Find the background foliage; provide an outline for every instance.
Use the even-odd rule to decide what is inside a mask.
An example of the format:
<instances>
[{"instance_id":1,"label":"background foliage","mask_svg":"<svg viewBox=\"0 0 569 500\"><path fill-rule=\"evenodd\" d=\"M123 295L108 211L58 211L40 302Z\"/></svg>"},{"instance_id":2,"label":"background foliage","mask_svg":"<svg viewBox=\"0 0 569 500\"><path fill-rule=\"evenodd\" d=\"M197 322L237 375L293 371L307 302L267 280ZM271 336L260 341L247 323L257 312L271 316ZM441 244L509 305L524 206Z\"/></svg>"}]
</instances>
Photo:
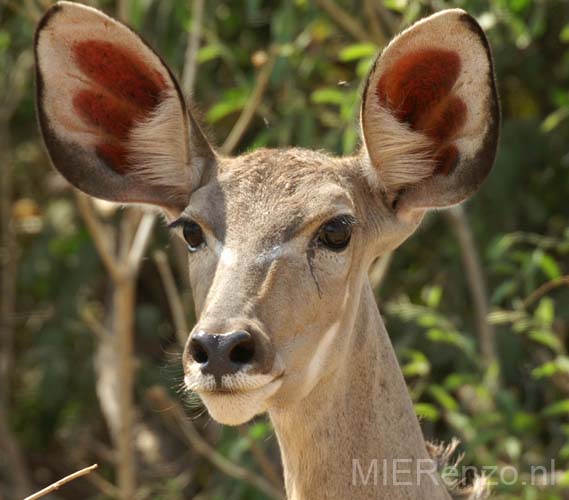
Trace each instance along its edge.
<instances>
[{"instance_id":1,"label":"background foliage","mask_svg":"<svg viewBox=\"0 0 569 500\"><path fill-rule=\"evenodd\" d=\"M567 290L569 267L569 3L562 0L330 0L312 1L212 0L204 4L195 94L203 120L213 137L225 139L254 98L250 124L235 141L236 151L293 145L350 154L358 145L357 117L361 82L380 46L402 27L434 10L462 6L476 16L487 32L493 47L503 109L502 139L494 171L478 195L455 215L433 214L393 258L376 292L427 436L436 440L462 439L466 464L514 466L521 472L517 482L501 481L495 488L497 499L561 499L569 496L569 294ZM50 168L40 141L34 113L31 48L35 21L50 2L3 0L0 9L0 131L2 227L2 324L0 378L0 498L16 498L24 492L37 489L89 463L99 462L98 472L59 491L56 498L112 498L117 495L115 442L104 400L105 354L101 346L113 323L112 286L68 186ZM221 428L204 415L198 403L186 405L191 420L180 419L177 391L181 378L172 304L166 298L163 255L154 251L166 250L190 327L193 320L182 255L158 226L138 274L135 310L135 427L138 479L137 498L267 499L269 494L253 484L260 475L278 490L278 452L265 417L239 429ZM198 2L141 0L119 3L103 0L96 4L110 13L120 12L181 74ZM479 318L464 257L469 250L482 263L478 273L486 282L490 315ZM115 241L139 217L103 204L91 208ZM556 473L556 486L526 485L531 465L553 466ZM235 471L214 464L219 457L247 469ZM196 451L195 434L213 447L201 454ZM461 245L457 235L466 228L475 244Z\"/></svg>"}]
</instances>

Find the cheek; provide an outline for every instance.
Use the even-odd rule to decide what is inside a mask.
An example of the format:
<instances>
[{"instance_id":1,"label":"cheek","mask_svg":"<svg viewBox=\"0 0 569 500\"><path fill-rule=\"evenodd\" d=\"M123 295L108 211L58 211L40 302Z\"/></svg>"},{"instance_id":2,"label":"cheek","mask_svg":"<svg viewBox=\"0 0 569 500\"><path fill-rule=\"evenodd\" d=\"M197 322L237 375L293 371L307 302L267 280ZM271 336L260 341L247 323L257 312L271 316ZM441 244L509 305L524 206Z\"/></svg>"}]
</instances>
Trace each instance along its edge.
<instances>
[{"instance_id":1,"label":"cheek","mask_svg":"<svg viewBox=\"0 0 569 500\"><path fill-rule=\"evenodd\" d=\"M349 251L338 253L318 251L310 258L305 255L293 264L285 266L277 271L279 275L278 284L272 291L271 304L267 303L267 320L278 350L282 345L283 351L297 343L303 343L305 338L316 340L340 315L349 288L351 255ZM311 346L307 345L302 349L310 350Z\"/></svg>"}]
</instances>

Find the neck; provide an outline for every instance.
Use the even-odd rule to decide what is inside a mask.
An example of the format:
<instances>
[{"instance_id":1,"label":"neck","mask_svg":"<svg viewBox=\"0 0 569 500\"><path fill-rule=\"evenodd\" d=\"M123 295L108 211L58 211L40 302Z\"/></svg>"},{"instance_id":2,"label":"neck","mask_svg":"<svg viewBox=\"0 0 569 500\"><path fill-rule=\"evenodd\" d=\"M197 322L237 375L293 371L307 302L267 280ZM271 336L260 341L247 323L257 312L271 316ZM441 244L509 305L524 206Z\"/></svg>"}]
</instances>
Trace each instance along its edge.
<instances>
[{"instance_id":1,"label":"neck","mask_svg":"<svg viewBox=\"0 0 569 500\"><path fill-rule=\"evenodd\" d=\"M396 356L376 306L371 287L366 283L360 301L358 313L351 337L350 352L338 369L320 381L309 395L292 408L271 411L271 416L281 448L287 493L289 500L328 499L349 498L354 500L369 499L420 499L441 500L450 498L434 470Z\"/></svg>"}]
</instances>

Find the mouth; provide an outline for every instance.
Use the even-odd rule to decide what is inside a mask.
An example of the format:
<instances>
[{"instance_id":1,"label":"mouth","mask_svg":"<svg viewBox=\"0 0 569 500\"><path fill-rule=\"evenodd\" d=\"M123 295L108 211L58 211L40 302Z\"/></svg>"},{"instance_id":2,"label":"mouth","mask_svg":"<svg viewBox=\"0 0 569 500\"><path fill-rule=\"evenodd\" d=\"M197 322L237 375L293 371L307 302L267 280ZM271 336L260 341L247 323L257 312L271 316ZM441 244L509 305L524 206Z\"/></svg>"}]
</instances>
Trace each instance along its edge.
<instances>
[{"instance_id":1,"label":"mouth","mask_svg":"<svg viewBox=\"0 0 569 500\"><path fill-rule=\"evenodd\" d=\"M284 375L284 371L268 382L262 385L256 384L246 384L240 387L236 387L231 384L227 384L222 381L221 385L217 385L213 388L208 388L202 391L194 390L201 395L228 396L235 396L242 395L265 389L273 385L279 384Z\"/></svg>"},{"instance_id":2,"label":"mouth","mask_svg":"<svg viewBox=\"0 0 569 500\"><path fill-rule=\"evenodd\" d=\"M187 373L184 378L187 389L202 396L233 396L249 394L266 388L270 386L279 385L284 375L284 370L277 375L267 374L255 374L239 373L222 376L220 380L216 380L212 375L204 375L200 373Z\"/></svg>"},{"instance_id":3,"label":"mouth","mask_svg":"<svg viewBox=\"0 0 569 500\"><path fill-rule=\"evenodd\" d=\"M261 375L237 374L222 376L221 384L217 385L213 376L200 374L196 375L186 374L185 382L188 389L198 394L208 410L212 418L220 423L228 425L239 425L251 420L254 416L266 411L272 406L271 399L281 387L284 375L284 371L276 376L269 374Z\"/></svg>"}]
</instances>

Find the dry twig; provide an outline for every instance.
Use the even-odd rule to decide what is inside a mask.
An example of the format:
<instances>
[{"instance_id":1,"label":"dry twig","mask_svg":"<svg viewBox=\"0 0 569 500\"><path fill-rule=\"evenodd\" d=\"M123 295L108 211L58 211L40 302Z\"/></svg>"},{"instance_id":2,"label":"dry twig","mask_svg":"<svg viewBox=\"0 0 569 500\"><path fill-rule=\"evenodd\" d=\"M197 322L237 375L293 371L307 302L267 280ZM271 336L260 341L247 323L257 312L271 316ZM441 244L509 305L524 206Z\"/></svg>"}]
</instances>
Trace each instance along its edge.
<instances>
[{"instance_id":1,"label":"dry twig","mask_svg":"<svg viewBox=\"0 0 569 500\"><path fill-rule=\"evenodd\" d=\"M197 55L201 37L204 8L204 0L193 0L192 17L193 17L190 31L188 35L188 42L185 55L185 59L182 76L182 88L186 96L189 96L193 93L195 82L197 66Z\"/></svg>"},{"instance_id":2,"label":"dry twig","mask_svg":"<svg viewBox=\"0 0 569 500\"><path fill-rule=\"evenodd\" d=\"M494 329L487 320L489 309L488 293L483 271L475 244L472 232L463 208L459 205L451 208L444 212L453 230L458 241L469 287L473 302L482 359L484 366L488 366L497 360L494 339Z\"/></svg>"},{"instance_id":3,"label":"dry twig","mask_svg":"<svg viewBox=\"0 0 569 500\"><path fill-rule=\"evenodd\" d=\"M78 190L74 190L77 206L91 236L96 249L105 267L115 282L121 279L121 272L111 249L111 241L108 229L98 220L91 203L88 197Z\"/></svg>"},{"instance_id":4,"label":"dry twig","mask_svg":"<svg viewBox=\"0 0 569 500\"><path fill-rule=\"evenodd\" d=\"M167 300L173 319L176 337L181 348L184 348L189 330L183 305L179 294L177 290L173 274L166 255L163 251L158 251L154 253L154 260L158 269L164 288Z\"/></svg>"},{"instance_id":5,"label":"dry twig","mask_svg":"<svg viewBox=\"0 0 569 500\"><path fill-rule=\"evenodd\" d=\"M138 273L143 256L150 239L156 216L155 214L146 212L138 225L134 240L126 258L126 268L131 277L135 277Z\"/></svg>"},{"instance_id":6,"label":"dry twig","mask_svg":"<svg viewBox=\"0 0 569 500\"><path fill-rule=\"evenodd\" d=\"M232 130L223 144L220 149L223 154L231 154L236 147L249 126L254 115L261 102L268 85L271 73L277 57L277 51L276 47L272 47L269 52L269 57L260 71L256 83L255 87Z\"/></svg>"},{"instance_id":7,"label":"dry twig","mask_svg":"<svg viewBox=\"0 0 569 500\"><path fill-rule=\"evenodd\" d=\"M92 465L84 468L63 478L47 487L25 498L24 500L36 500L52 492L57 490L64 485L84 475L88 474L99 466L96 464Z\"/></svg>"},{"instance_id":8,"label":"dry twig","mask_svg":"<svg viewBox=\"0 0 569 500\"><path fill-rule=\"evenodd\" d=\"M523 307L527 308L533 304L536 301L554 289L564 286L569 286L569 274L549 281L543 284L531 293L523 302Z\"/></svg>"},{"instance_id":9,"label":"dry twig","mask_svg":"<svg viewBox=\"0 0 569 500\"><path fill-rule=\"evenodd\" d=\"M385 41L382 39L372 34L370 34L360 22L349 14L333 0L317 0L317 4L344 30L358 40L364 42L371 41L382 47Z\"/></svg>"}]
</instances>

